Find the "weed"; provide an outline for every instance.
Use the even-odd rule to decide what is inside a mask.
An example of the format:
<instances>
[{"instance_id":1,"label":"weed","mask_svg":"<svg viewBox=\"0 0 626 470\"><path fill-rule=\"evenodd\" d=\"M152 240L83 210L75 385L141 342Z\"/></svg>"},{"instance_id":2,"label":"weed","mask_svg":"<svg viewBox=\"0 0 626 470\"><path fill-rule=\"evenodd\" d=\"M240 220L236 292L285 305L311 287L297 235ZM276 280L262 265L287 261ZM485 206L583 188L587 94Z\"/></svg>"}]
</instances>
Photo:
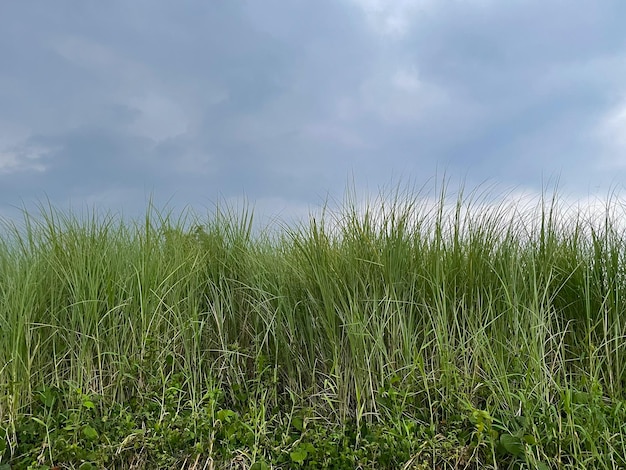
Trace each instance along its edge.
<instances>
[{"instance_id":1,"label":"weed","mask_svg":"<svg viewBox=\"0 0 626 470\"><path fill-rule=\"evenodd\" d=\"M626 266L618 205L607 205L607 215L600 223L566 210L556 196L542 199L535 208L497 206L479 194L461 195L449 205L445 187L437 204L399 191L364 207L349 198L341 208L271 235L253 233L251 212L218 211L208 223L149 212L143 220L130 223L108 216L75 216L44 207L39 217L26 214L22 227L7 225L0 241L0 469L101 468L406 468L626 468L625 400Z\"/></svg>"}]
</instances>

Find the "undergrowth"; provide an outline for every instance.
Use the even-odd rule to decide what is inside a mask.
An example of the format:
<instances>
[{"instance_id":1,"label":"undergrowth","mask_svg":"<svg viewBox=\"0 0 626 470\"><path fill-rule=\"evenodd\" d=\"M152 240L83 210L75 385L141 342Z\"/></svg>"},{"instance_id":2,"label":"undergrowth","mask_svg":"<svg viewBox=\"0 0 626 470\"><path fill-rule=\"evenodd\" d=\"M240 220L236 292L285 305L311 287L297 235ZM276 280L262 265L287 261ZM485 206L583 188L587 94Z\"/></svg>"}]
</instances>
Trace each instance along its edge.
<instances>
[{"instance_id":1,"label":"undergrowth","mask_svg":"<svg viewBox=\"0 0 626 470\"><path fill-rule=\"evenodd\" d=\"M451 203L445 186L436 202L398 189L362 206L350 195L341 207L273 232L254 232L251 212L218 211L208 220L179 218L150 209L144 219L128 223L112 215L68 214L45 206L36 216L25 213L23 224L6 224L0 242L0 469L134 469L173 468L196 469L344 468L435 469L483 468L538 469L625 468L626 304L625 233L618 223L625 214L615 198L607 203L604 219L565 206L555 195L530 206L490 202L486 194L459 195Z\"/></svg>"}]
</instances>

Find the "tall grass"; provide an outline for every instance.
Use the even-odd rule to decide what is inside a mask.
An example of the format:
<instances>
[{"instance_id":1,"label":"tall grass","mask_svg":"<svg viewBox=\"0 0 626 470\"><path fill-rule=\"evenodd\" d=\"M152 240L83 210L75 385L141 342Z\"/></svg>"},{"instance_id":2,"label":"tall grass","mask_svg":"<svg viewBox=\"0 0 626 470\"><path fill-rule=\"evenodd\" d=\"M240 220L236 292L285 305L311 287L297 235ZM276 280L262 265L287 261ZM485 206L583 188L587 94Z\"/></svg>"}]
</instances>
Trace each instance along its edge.
<instances>
[{"instance_id":1,"label":"tall grass","mask_svg":"<svg viewBox=\"0 0 626 470\"><path fill-rule=\"evenodd\" d=\"M208 222L192 217L175 219L150 209L143 220L128 223L112 215L79 217L49 208L34 216L26 212L22 226L7 224L0 245L0 424L11 446L18 446L17 423L21 416L34 415L41 395L52 388L101 397L102 414L111 403L129 403L153 389L163 391L152 398L163 405L173 384L181 392L179 408L200 409L214 390L220 390L233 408L244 397L263 407L260 416L267 421L298 406L313 410L309 418L336 426L355 425L358 432L377 423L394 423L400 428L410 421L433 431L432 436L459 431L458 445L472 454L457 458L455 466L498 466L498 462L519 462L531 468L619 468L625 465L626 445L622 423L626 378L625 234L618 222L626 215L614 198L601 222L563 205L555 194L524 207L489 203L489 194L460 194L452 201L445 186L436 201L398 189L364 206L349 196L342 206L269 235L252 231L252 212L218 211Z\"/></svg>"}]
</instances>

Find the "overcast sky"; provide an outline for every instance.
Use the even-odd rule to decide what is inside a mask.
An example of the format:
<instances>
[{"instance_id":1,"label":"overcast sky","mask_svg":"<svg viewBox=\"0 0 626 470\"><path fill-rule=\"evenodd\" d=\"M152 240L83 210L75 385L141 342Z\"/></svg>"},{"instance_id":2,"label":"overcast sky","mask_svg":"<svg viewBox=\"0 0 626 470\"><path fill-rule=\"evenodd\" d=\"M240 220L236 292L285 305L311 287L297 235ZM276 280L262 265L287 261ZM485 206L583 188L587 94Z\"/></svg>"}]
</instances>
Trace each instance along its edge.
<instances>
[{"instance_id":1,"label":"overcast sky","mask_svg":"<svg viewBox=\"0 0 626 470\"><path fill-rule=\"evenodd\" d=\"M445 172L453 182L464 179L469 187L486 181L527 191L539 190L547 179L558 177L568 194L582 197L623 185L626 175L626 5L623 0L249 0L168 0L48 1L23 0L0 2L0 214L11 215L14 207L47 199L60 207L90 205L138 214L149 196L177 211L188 205L201 211L221 197L235 202L244 196L262 212L281 216L304 213L328 196L340 197L348 181L370 190L400 180L420 184Z\"/></svg>"}]
</instances>

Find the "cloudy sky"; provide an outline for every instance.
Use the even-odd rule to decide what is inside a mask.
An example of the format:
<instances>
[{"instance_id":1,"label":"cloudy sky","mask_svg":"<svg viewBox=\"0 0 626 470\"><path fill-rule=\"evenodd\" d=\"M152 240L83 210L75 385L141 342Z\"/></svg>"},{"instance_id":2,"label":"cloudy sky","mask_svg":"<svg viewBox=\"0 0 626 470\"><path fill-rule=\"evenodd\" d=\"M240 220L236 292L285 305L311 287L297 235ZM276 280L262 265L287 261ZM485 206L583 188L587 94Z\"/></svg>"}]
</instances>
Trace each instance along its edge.
<instances>
[{"instance_id":1,"label":"cloudy sky","mask_svg":"<svg viewBox=\"0 0 626 470\"><path fill-rule=\"evenodd\" d=\"M245 197L262 212L282 216L305 212L322 201L342 194L347 182L370 190L401 180L419 185L445 172L453 182L462 179L470 186L486 182L537 192L548 178L557 178L568 194L583 197L595 192L604 193L626 181L626 3L622 0L252 0L170 0L48 1L26 0L0 3L0 215L11 216L16 207L47 199L59 207L89 205L134 213L142 211L149 196L177 211L187 205L203 210L220 198L236 202Z\"/></svg>"}]
</instances>

